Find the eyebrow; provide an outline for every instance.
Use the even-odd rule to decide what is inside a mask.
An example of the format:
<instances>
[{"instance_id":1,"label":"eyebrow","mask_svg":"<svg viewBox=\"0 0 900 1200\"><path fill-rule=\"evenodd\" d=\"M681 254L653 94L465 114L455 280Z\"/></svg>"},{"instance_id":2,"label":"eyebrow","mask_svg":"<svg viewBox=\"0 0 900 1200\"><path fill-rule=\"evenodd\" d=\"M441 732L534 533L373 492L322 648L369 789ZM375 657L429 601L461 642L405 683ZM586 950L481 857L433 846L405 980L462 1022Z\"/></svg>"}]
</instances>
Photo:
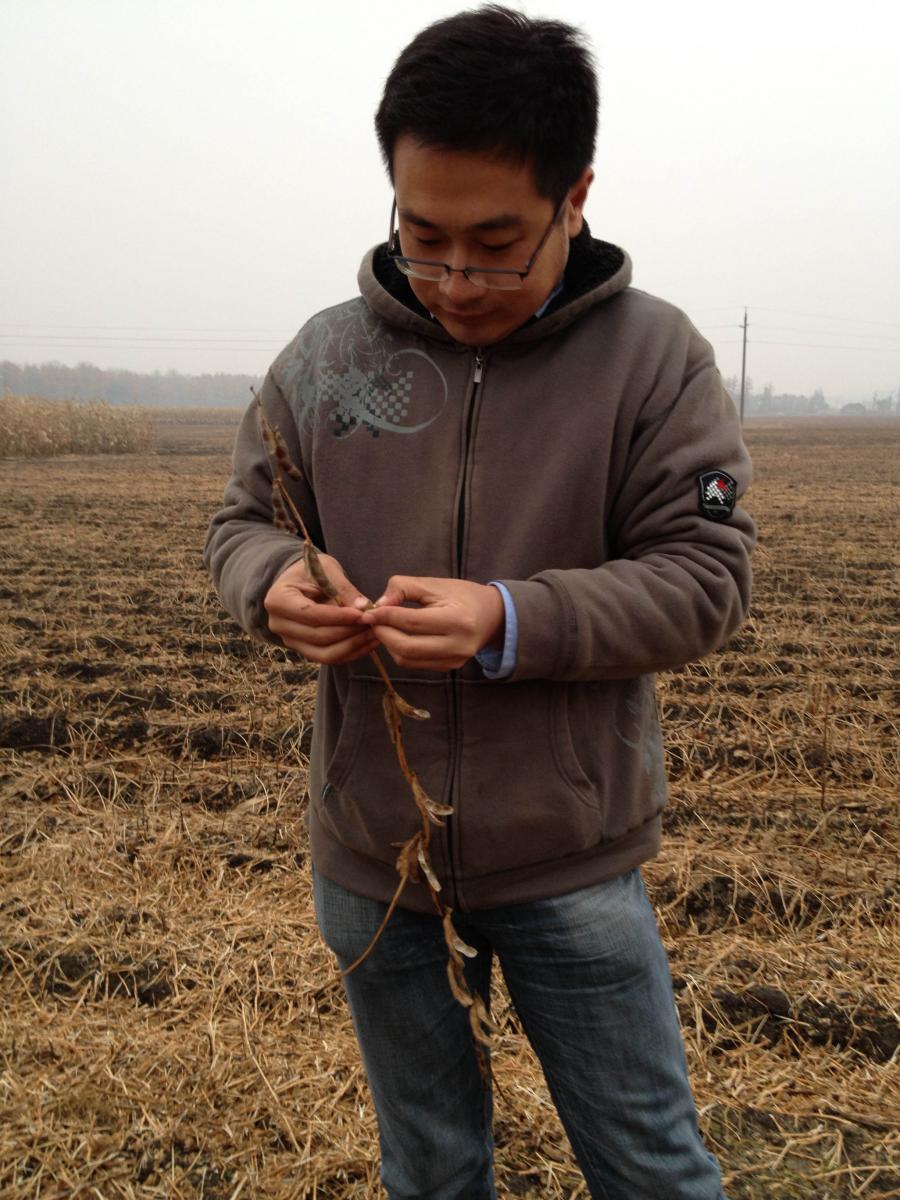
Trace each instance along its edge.
<instances>
[{"instance_id":1,"label":"eyebrow","mask_svg":"<svg viewBox=\"0 0 900 1200\"><path fill-rule=\"evenodd\" d=\"M487 232L521 227L523 223L522 218L516 214L506 213L501 214L473 224L467 227L466 232ZM439 229L438 225L433 222L409 209L404 208L397 211L403 220L412 225L425 229Z\"/></svg>"}]
</instances>

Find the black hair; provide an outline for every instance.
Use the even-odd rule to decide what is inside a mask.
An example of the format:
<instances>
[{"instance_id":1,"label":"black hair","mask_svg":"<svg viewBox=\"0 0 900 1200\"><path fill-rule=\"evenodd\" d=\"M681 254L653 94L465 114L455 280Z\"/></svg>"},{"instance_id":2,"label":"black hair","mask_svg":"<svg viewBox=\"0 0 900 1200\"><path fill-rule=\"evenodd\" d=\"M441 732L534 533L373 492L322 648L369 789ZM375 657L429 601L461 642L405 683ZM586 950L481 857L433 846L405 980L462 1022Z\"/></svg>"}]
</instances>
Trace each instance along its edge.
<instances>
[{"instance_id":1,"label":"black hair","mask_svg":"<svg viewBox=\"0 0 900 1200\"><path fill-rule=\"evenodd\" d=\"M398 138L408 134L427 147L490 153L513 162L533 165L537 192L558 204L592 160L597 128L598 86L591 52L581 32L562 22L533 18L499 5L491 4L437 21L420 32L400 54L386 81L374 122L384 160L391 178L394 147Z\"/></svg>"}]
</instances>

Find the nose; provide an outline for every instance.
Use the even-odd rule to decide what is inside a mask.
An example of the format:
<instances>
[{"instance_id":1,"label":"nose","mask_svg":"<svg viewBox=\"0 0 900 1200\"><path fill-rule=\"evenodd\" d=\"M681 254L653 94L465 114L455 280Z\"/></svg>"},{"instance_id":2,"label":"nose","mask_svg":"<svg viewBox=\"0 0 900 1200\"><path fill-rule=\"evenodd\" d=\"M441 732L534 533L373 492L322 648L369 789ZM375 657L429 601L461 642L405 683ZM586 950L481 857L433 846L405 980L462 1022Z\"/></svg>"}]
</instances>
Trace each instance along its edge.
<instances>
[{"instance_id":1,"label":"nose","mask_svg":"<svg viewBox=\"0 0 900 1200\"><path fill-rule=\"evenodd\" d=\"M476 285L471 283L460 270L452 273L440 281L439 286L440 291L444 298L453 304L462 304L480 295L482 290Z\"/></svg>"}]
</instances>

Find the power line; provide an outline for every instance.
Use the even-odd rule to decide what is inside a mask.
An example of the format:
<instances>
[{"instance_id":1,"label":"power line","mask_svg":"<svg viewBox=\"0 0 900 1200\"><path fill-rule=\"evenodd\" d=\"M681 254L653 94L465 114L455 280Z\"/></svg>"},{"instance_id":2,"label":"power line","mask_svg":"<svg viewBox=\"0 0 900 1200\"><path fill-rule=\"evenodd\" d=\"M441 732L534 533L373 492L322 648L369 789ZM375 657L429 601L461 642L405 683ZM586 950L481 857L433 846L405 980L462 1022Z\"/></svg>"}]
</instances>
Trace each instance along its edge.
<instances>
[{"instance_id":1,"label":"power line","mask_svg":"<svg viewBox=\"0 0 900 1200\"><path fill-rule=\"evenodd\" d=\"M887 322L868 319L829 316L821 313L813 314L763 306L753 306L756 311L785 313L789 315L828 321L875 325L900 330L900 322Z\"/></svg>"},{"instance_id":2,"label":"power line","mask_svg":"<svg viewBox=\"0 0 900 1200\"><path fill-rule=\"evenodd\" d=\"M875 334L862 332L810 329L805 327L801 327L755 324L753 328L775 331L798 333L815 336L830 337L846 335L872 340L896 342L900 345L900 334L895 335ZM726 324L710 325L703 324L699 327L705 331L712 330L742 328L742 324L730 323Z\"/></svg>"},{"instance_id":3,"label":"power line","mask_svg":"<svg viewBox=\"0 0 900 1200\"><path fill-rule=\"evenodd\" d=\"M867 353L900 353L900 347L880 347L831 345L824 343L793 343L777 341L758 340L752 340L751 345L781 346L795 348L812 348L820 350L850 350L863 351Z\"/></svg>"},{"instance_id":4,"label":"power line","mask_svg":"<svg viewBox=\"0 0 900 1200\"><path fill-rule=\"evenodd\" d=\"M895 341L900 343L900 335L886 335L882 334L856 333L849 331L817 330L805 328L763 325L756 324L754 328L799 333L825 337L839 336L843 333L852 336L877 340Z\"/></svg>"},{"instance_id":5,"label":"power line","mask_svg":"<svg viewBox=\"0 0 900 1200\"><path fill-rule=\"evenodd\" d=\"M731 303L727 304L700 308L691 307L691 313L720 312L725 310L738 309L742 307L742 305L735 303Z\"/></svg>"},{"instance_id":6,"label":"power line","mask_svg":"<svg viewBox=\"0 0 900 1200\"><path fill-rule=\"evenodd\" d=\"M880 327L895 329L900 333L900 322L894 321L883 321L866 318L855 318L818 313L811 313L774 307L758 305L747 305L757 312L779 313L810 319L841 323L872 325ZM699 308L691 307L688 315L697 315L705 313L720 313L727 310L734 310L737 316L744 305L737 303L718 305ZM740 319L735 322L740 328ZM718 326L705 326L712 329Z\"/></svg>"}]
</instances>

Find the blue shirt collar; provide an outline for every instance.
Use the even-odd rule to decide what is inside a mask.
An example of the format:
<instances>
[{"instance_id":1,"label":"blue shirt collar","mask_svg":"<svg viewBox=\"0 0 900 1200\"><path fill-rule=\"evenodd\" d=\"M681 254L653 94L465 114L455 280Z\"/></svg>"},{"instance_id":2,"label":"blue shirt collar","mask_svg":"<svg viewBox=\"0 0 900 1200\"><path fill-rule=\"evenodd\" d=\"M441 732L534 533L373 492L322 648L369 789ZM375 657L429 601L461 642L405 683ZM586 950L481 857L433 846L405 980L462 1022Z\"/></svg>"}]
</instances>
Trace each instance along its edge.
<instances>
[{"instance_id":1,"label":"blue shirt collar","mask_svg":"<svg viewBox=\"0 0 900 1200\"><path fill-rule=\"evenodd\" d=\"M534 319L538 319L542 317L550 305L562 292L564 285L564 276L561 276L555 287L544 302L534 314Z\"/></svg>"}]
</instances>

